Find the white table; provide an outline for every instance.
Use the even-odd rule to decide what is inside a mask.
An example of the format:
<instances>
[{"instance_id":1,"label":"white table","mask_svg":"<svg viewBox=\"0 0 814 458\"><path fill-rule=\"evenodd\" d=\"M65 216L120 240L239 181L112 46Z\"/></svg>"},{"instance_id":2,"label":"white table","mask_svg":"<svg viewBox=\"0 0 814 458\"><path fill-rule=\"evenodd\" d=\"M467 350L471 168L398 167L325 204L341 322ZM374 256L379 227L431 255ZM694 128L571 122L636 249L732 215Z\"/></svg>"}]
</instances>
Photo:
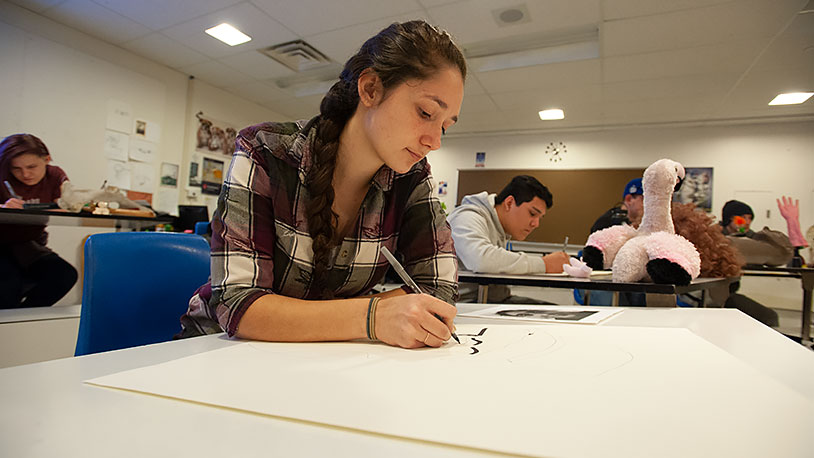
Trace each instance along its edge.
<instances>
[{"instance_id":1,"label":"white table","mask_svg":"<svg viewBox=\"0 0 814 458\"><path fill-rule=\"evenodd\" d=\"M225 456L292 456L370 457L395 456L448 457L497 456L487 452L421 442L241 412L141 394L108 389L82 384L83 380L158 363L239 343L217 335L10 368L0 370L0 456L118 457L169 456L220 457ZM814 401L814 353L791 341L736 310L722 309L627 309L599 326L637 326L686 328L732 355ZM459 304L463 310L483 306L476 304ZM483 322L475 319L458 318L458 322ZM766 421L783 421L777 418Z\"/></svg>"}]
</instances>

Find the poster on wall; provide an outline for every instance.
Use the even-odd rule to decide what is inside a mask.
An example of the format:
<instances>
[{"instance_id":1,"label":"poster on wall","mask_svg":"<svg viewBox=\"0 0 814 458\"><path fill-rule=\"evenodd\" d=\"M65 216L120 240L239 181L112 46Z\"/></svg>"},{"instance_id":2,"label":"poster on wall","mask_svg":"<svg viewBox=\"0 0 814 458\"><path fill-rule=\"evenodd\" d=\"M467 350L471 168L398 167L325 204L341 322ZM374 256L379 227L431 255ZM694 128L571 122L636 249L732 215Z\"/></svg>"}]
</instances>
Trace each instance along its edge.
<instances>
[{"instance_id":1,"label":"poster on wall","mask_svg":"<svg viewBox=\"0 0 814 458\"><path fill-rule=\"evenodd\" d=\"M486 153L484 152L476 152L475 165L475 167L485 167L485 163Z\"/></svg>"},{"instance_id":2,"label":"poster on wall","mask_svg":"<svg viewBox=\"0 0 814 458\"><path fill-rule=\"evenodd\" d=\"M673 196L673 201L680 203L692 203L707 212L712 212L712 196L713 174L713 168L697 168L685 167L685 179L679 191L675 192Z\"/></svg>"},{"instance_id":3,"label":"poster on wall","mask_svg":"<svg viewBox=\"0 0 814 458\"><path fill-rule=\"evenodd\" d=\"M166 186L177 187L179 169L179 165L170 163L162 162L161 169L161 173L160 184Z\"/></svg>"},{"instance_id":4,"label":"poster on wall","mask_svg":"<svg viewBox=\"0 0 814 458\"><path fill-rule=\"evenodd\" d=\"M229 156L233 154L235 146L235 140L237 132L235 126L224 122L204 117L203 112L199 112L195 115L198 120L198 128L196 134L196 151L207 154L219 154Z\"/></svg>"},{"instance_id":5,"label":"poster on wall","mask_svg":"<svg viewBox=\"0 0 814 458\"><path fill-rule=\"evenodd\" d=\"M156 143L160 142L161 132L160 124L154 122L142 119L136 119L134 123L133 132L136 135L150 142Z\"/></svg>"},{"instance_id":6,"label":"poster on wall","mask_svg":"<svg viewBox=\"0 0 814 458\"><path fill-rule=\"evenodd\" d=\"M201 164L202 156L194 152L191 156L191 160L189 170L188 186L195 187L201 187Z\"/></svg>"},{"instance_id":7,"label":"poster on wall","mask_svg":"<svg viewBox=\"0 0 814 458\"><path fill-rule=\"evenodd\" d=\"M158 155L158 144L136 138L132 138L129 143L129 158L132 160L142 162L152 163Z\"/></svg>"},{"instance_id":8,"label":"poster on wall","mask_svg":"<svg viewBox=\"0 0 814 458\"><path fill-rule=\"evenodd\" d=\"M131 172L130 163L114 160L108 160L107 177L107 185L114 186L123 189L129 189L131 184Z\"/></svg>"},{"instance_id":9,"label":"poster on wall","mask_svg":"<svg viewBox=\"0 0 814 458\"><path fill-rule=\"evenodd\" d=\"M220 188L222 183L224 162L223 161L207 158L203 158L203 164L201 188L203 193L216 195L220 193Z\"/></svg>"},{"instance_id":10,"label":"poster on wall","mask_svg":"<svg viewBox=\"0 0 814 458\"><path fill-rule=\"evenodd\" d=\"M129 133L132 125L132 109L130 105L119 100L109 99L107 102L107 107L108 111L107 115L106 128L115 131L125 133Z\"/></svg>"},{"instance_id":11,"label":"poster on wall","mask_svg":"<svg viewBox=\"0 0 814 458\"><path fill-rule=\"evenodd\" d=\"M152 193L154 186L154 181L155 173L154 166L148 163L131 162L131 183L130 190L146 193Z\"/></svg>"}]
</instances>

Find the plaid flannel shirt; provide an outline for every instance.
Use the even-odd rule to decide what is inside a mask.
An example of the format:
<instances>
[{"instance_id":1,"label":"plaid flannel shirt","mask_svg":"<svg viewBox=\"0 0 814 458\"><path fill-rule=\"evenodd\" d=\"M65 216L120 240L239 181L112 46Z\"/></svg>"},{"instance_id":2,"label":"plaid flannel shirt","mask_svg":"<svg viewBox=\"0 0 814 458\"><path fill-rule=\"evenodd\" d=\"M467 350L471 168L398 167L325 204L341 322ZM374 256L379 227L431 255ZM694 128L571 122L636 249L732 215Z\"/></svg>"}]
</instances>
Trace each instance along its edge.
<instances>
[{"instance_id":1,"label":"plaid flannel shirt","mask_svg":"<svg viewBox=\"0 0 814 458\"><path fill-rule=\"evenodd\" d=\"M236 140L236 149L222 188L212 223L211 272L211 289L205 284L191 300L188 312L182 318L183 336L224 331L233 336L245 311L257 298L270 293L305 299L319 299L312 289L313 255L305 210L310 196L305 181L311 162L311 149L315 135L315 119L308 122L286 123L265 123L243 129ZM326 283L338 299L367 294L383 277L390 264L379 252L382 245L402 257L404 267L425 292L453 304L457 297L457 263L450 229L434 191L429 165L424 158L405 174L398 174L384 165L374 176L353 228L331 254Z\"/></svg>"}]
</instances>

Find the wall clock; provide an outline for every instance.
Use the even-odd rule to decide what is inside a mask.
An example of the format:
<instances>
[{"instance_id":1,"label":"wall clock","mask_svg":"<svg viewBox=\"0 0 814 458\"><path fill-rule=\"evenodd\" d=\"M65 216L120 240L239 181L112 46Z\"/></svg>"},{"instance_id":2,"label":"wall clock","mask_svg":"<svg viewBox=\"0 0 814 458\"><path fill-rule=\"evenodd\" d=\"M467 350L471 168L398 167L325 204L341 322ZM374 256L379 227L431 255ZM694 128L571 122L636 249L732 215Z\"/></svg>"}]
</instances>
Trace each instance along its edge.
<instances>
[{"instance_id":1,"label":"wall clock","mask_svg":"<svg viewBox=\"0 0 814 458\"><path fill-rule=\"evenodd\" d=\"M564 155L567 151L566 145L562 142L550 142L546 147L545 152L551 162L558 162L562 160Z\"/></svg>"}]
</instances>

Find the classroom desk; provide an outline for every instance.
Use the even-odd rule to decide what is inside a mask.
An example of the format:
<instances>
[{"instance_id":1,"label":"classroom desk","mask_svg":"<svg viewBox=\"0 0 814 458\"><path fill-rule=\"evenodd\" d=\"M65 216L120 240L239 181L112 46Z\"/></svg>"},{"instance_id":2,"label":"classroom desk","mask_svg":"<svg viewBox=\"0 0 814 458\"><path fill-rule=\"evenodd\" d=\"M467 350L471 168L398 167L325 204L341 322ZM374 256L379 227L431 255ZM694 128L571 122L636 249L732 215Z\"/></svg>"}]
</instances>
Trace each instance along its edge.
<instances>
[{"instance_id":1,"label":"classroom desk","mask_svg":"<svg viewBox=\"0 0 814 458\"><path fill-rule=\"evenodd\" d=\"M194 456L200 458L228 456L250 457L261 456L402 457L495 457L499 454L340 428L124 391L102 388L81 383L87 379L163 362L241 343L216 335L9 368L0 369L0 448L3 456L118 457L171 456ZM810 401L814 398L814 353L736 310L728 309L627 309L598 326L639 326L687 329L765 375L794 390ZM574 431L575 442L590 437L590 431ZM488 320L457 317L456 323L480 323ZM482 306L477 304L459 304L462 310ZM466 381L448 381L447 390ZM455 418L452 405L449 421L462 421ZM608 450L606 456L618 456L613 450ZM761 420L779 422L781 417ZM659 415L654 406L654 420Z\"/></svg>"},{"instance_id":2,"label":"classroom desk","mask_svg":"<svg viewBox=\"0 0 814 458\"><path fill-rule=\"evenodd\" d=\"M778 277L799 278L801 281L802 291L801 340L805 343L811 344L811 333L810 335L812 316L812 289L814 289L814 268L753 265L748 265L743 269L742 276L757 276Z\"/></svg>"},{"instance_id":3,"label":"classroom desk","mask_svg":"<svg viewBox=\"0 0 814 458\"><path fill-rule=\"evenodd\" d=\"M702 303L706 305L710 301L720 307L727 300L729 293L729 284L738 278L699 278L692 281L690 285L682 286L669 284L612 282L609 277L597 278L578 278L566 276L501 274L495 274L477 273L463 270L458 273L458 282L478 283L478 302L487 302L489 285L526 286L573 289L598 290L618 292L636 292L645 293L648 306L659 306L676 307L676 295L701 290L703 297ZM614 305L618 305L618 295L614 295Z\"/></svg>"},{"instance_id":4,"label":"classroom desk","mask_svg":"<svg viewBox=\"0 0 814 458\"><path fill-rule=\"evenodd\" d=\"M76 226L114 227L118 230L123 229L136 230L161 224L173 223L175 219L171 216L146 217L118 215L96 215L86 212L74 213L65 211L45 210L25 210L0 208L0 223L7 224Z\"/></svg>"}]
</instances>

